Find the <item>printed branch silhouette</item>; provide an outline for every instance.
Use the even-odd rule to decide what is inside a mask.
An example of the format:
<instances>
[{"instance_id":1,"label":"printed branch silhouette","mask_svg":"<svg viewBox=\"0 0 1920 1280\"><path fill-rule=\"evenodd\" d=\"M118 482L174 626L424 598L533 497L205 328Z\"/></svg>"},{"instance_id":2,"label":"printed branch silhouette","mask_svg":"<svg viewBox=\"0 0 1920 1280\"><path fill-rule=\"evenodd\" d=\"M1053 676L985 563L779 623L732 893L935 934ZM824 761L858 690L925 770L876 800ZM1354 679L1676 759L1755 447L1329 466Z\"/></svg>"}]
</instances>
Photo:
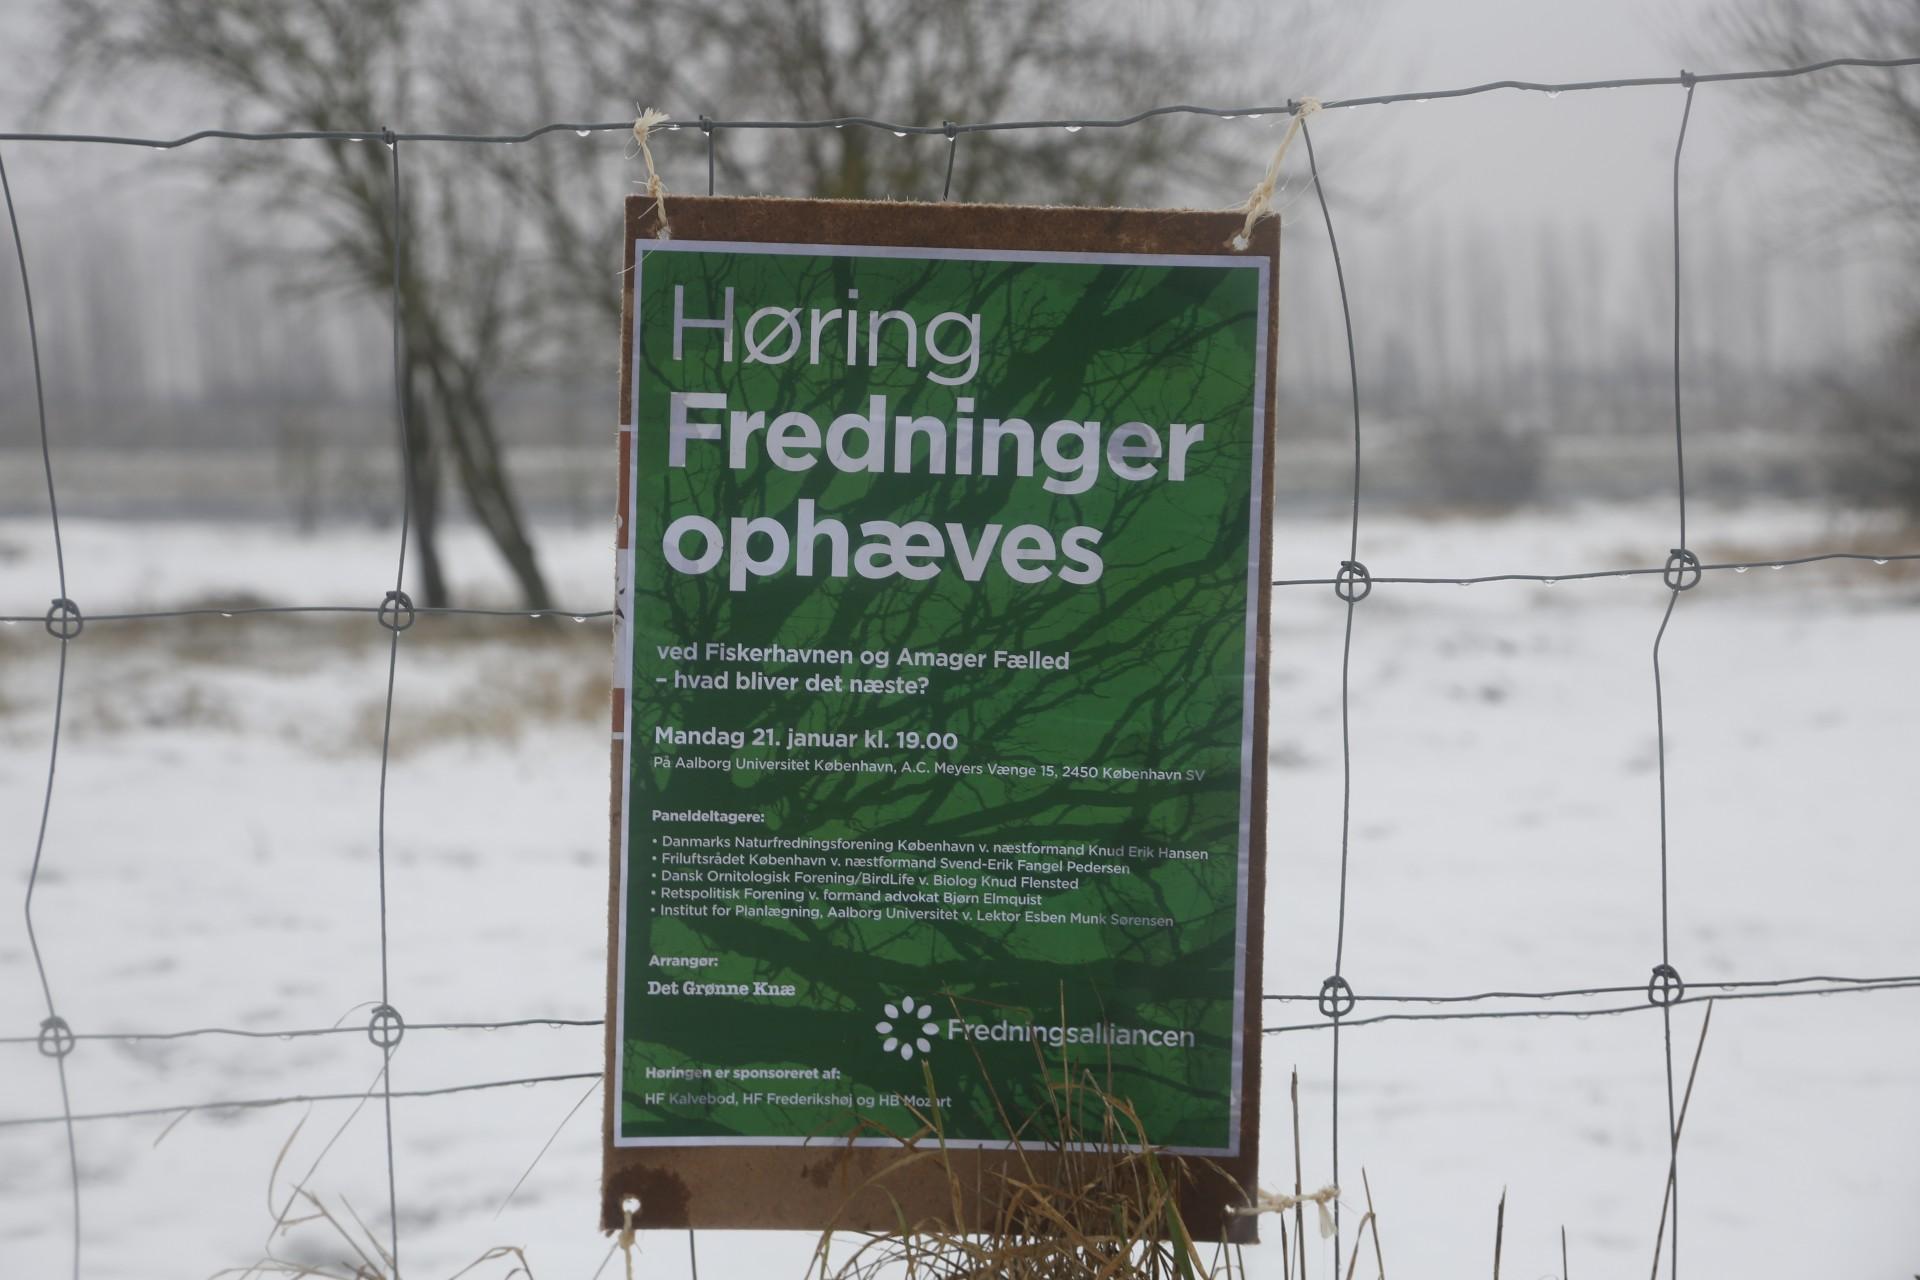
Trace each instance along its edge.
<instances>
[{"instance_id":1,"label":"printed branch silhouette","mask_svg":"<svg viewBox=\"0 0 1920 1280\"><path fill-rule=\"evenodd\" d=\"M742 766L702 780L701 802L759 812L783 834L846 818L848 835L927 838L986 853L1011 833L1117 858L1121 845L1231 847L1237 832L1219 803L1236 795L1242 619L1219 614L1221 595L1245 588L1250 499L1132 484L1019 504L1032 479L920 458L914 483L850 494L831 467L811 468L789 488L764 457L743 469L691 454L688 471L641 466L642 500L662 510L784 516L804 496L863 536L870 520L924 523L958 539L1025 518L1059 530L1081 522L1111 535L1101 548L1128 572L1079 587L985 584L962 592L892 592L862 577L777 575L752 582L749 595L725 589L720 574L636 579L636 611L651 638L727 637L757 645L765 621L807 616L819 630L803 642L852 654L940 646L1071 652L1074 669L1100 672L1097 691L1082 682L981 671L962 678L938 669L920 694L860 696L826 710L813 690L695 693L678 684L657 693L635 672L636 724L708 724L717 698L733 698L747 727L895 732L938 726L1011 767L1040 771L1110 759L1189 762L1209 769L1174 795L1066 776L1029 790L936 772L795 774ZM971 387L991 410L1041 422L1076 412L1099 421L1225 422L1251 416L1258 381L1219 372L1228 346L1251 325L1253 300L1215 301L1223 282L1169 276L1100 274L1052 295L1019 296L1013 267L982 263L965 289L934 285L954 268L903 264L896 279L860 277L861 297L909 312L946 307L991 318L991 349ZM1031 957L1032 985L981 985L966 995L1006 1016L1048 1019L1052 996L1036 1007L1032 991L1059 992L1082 1020L1103 1001L1198 1009L1191 1086L1215 1076L1233 1049L1203 983L1232 964L1236 924L1232 859L1155 865L1088 887L1113 964L1090 979L1083 958ZM888 950L911 936L939 949L951 972L976 972L1019 945L1020 924L1007 917L952 920L933 939L920 924L832 916L834 900L809 895L804 913L777 921L741 916L672 919L714 952L757 957L767 979L808 974L810 1009L770 1011L762 1030L798 1034L827 1016L839 1037L857 1043L883 993L924 988L926 974ZM882 394L894 415L941 414L942 391L903 367L897 345L883 359L807 374L803 360L768 367L715 364L695 385L725 389L731 405L806 405L821 417ZM837 299L846 281L809 265L781 283L688 266L689 314L708 314L723 285L750 297ZM686 794L687 768L658 747L633 757L635 813L646 796ZM1205 916L1174 953L1165 932L1132 916L1164 909L1175 892ZM645 388L688 385L655 327L639 347ZM705 1022L661 1037L691 1061L724 1044L725 1029ZM826 945L860 952L858 969L829 975L801 962ZM969 1117L987 1114L980 1080L951 1082ZM919 674L906 661L869 670L826 666L828 674ZM1195 526L1196 543L1168 542L1156 521ZM1053 732L1062 720L1081 726L1065 756ZM629 1077L621 1104L643 1109L644 1085ZM1115 1078L1145 1084L1148 1075L1129 1065ZM1193 989L1169 987L1171 968L1192 979ZM642 540L658 536L644 514L634 524ZM641 312L662 318L657 291ZM1036 1100L1005 1080L1023 1108ZM1234 671L1224 702L1218 671Z\"/></svg>"}]
</instances>

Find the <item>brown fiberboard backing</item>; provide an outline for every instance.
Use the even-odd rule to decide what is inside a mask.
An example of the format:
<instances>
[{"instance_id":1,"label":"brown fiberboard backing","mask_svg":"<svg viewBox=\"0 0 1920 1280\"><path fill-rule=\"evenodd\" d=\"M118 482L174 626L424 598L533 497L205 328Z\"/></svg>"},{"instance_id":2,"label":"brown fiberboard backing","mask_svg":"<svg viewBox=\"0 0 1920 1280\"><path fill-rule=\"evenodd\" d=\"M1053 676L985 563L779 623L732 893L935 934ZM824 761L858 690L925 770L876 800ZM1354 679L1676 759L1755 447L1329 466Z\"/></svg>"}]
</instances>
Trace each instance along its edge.
<instances>
[{"instance_id":1,"label":"brown fiberboard backing","mask_svg":"<svg viewBox=\"0 0 1920 1280\"><path fill-rule=\"evenodd\" d=\"M895 1230L899 1222L951 1221L956 1194L967 1222L980 1223L979 1193L999 1171L1046 1165L1045 1154L956 1150L942 1160L920 1160L901 1168L903 1151L821 1142L810 1146L614 1147L612 1139L616 1100L610 1083L603 1091L603 1168L600 1227L610 1232L623 1226L622 1200L638 1197L635 1227ZM1242 226L1242 214L1201 211L910 203L775 198L667 197L670 234L680 240L1100 253L1223 254ZM1253 768L1240 1156L1207 1161L1162 1156L1164 1164L1186 1166L1183 1217L1196 1239L1252 1241L1255 1219L1229 1217L1227 1207L1250 1202L1257 1174L1267 796L1265 770ZM650 196L627 200L621 343L620 423L632 421L633 272L636 241L657 236L658 214ZM606 1062L616 1053L622 743L615 739L611 753L610 871ZM1271 533L1258 542L1260 593L1253 740L1262 760L1267 739ZM1279 218L1262 218L1244 253L1270 260L1268 360L1277 349ZM1262 529L1271 529L1275 380L1270 366L1266 383L1264 473L1261 480ZM630 444L621 434L618 547L626 547ZM612 725L616 733L624 726L624 690L615 690Z\"/></svg>"}]
</instances>

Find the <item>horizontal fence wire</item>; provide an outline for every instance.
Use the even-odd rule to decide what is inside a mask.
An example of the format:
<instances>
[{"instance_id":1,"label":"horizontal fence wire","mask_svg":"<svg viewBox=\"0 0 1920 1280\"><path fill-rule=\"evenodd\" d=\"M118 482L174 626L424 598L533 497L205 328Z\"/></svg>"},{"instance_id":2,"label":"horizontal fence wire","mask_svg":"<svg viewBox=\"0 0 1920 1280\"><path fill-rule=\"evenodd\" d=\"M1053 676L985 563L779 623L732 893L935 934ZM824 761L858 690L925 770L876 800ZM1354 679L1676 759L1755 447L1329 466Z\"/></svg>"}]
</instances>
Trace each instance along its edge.
<instances>
[{"instance_id":1,"label":"horizontal fence wire","mask_svg":"<svg viewBox=\"0 0 1920 1280\"><path fill-rule=\"evenodd\" d=\"M1272 1035L1292 1032L1349 1029L1392 1022L1451 1021L1528 1018L1590 1018L1652 1011L1682 1004L1730 1000L1779 999L1812 996L1832 996L1880 991L1920 989L1920 979L1904 979L1828 987L1770 991L1737 991L1701 994L1683 994L1653 1002L1597 1008L1567 1009L1533 1009L1421 1013L1387 1013L1354 1018L1345 1014L1318 1022L1262 1027L1264 1034ZM1321 996L1290 998L1320 1001ZM1351 998L1355 1005L1365 1002L1356 996Z\"/></svg>"},{"instance_id":2,"label":"horizontal fence wire","mask_svg":"<svg viewBox=\"0 0 1920 1280\"><path fill-rule=\"evenodd\" d=\"M307 605L207 606L181 609L127 610L81 615L86 624L205 618L234 619L259 616L315 614L378 616L384 607L377 605L313 604ZM1509 572L1463 576L1370 575L1368 581L1375 586L1471 586L1507 583L1553 584L1639 577L1660 577L1671 571L1666 566L1641 566L1598 570L1553 572ZM1744 574L1758 569L1777 570L1831 562L1859 562L1876 566L1920 562L1920 552L1835 552L1776 559L1703 563L1696 567L1703 572ZM613 609L526 609L414 605L413 612L422 617L520 618L529 620L568 619L577 623L613 618ZM1347 581L1339 577L1273 579L1268 585L1278 587L1338 587ZM0 625L45 624L45 614L0 614Z\"/></svg>"},{"instance_id":3,"label":"horizontal fence wire","mask_svg":"<svg viewBox=\"0 0 1920 1280\"><path fill-rule=\"evenodd\" d=\"M371 605L312 604L308 605L272 605L223 607L211 606L181 609L135 610L83 615L84 624L218 617L230 619L249 616L315 614L378 616L391 610L389 606ZM413 605L410 612L419 616L513 618L536 620L568 618L576 622L612 618L616 613L613 609L573 610L559 608L519 609ZM0 624L39 623L47 620L44 615L0 615Z\"/></svg>"},{"instance_id":4,"label":"horizontal fence wire","mask_svg":"<svg viewBox=\"0 0 1920 1280\"><path fill-rule=\"evenodd\" d=\"M213 1037L229 1037L260 1040L285 1040L366 1034L365 1026L351 1024L320 1027L274 1028L213 1026L161 1031L112 1031L75 1033L74 1040L131 1043ZM1444 1005L1508 1001L1553 1001L1644 992L1644 985L1600 985L1539 991L1499 990L1459 994L1355 993L1355 1003ZM1849 990L1920 985L1920 974L1860 977L1819 974L1785 978L1702 981L1689 982L1688 988L1716 993L1755 990L1764 995L1771 989L1827 984L1831 988L1815 992L1786 990L1780 994L1834 994ZM502 1020L474 1020L407 1023L406 1031L492 1032L536 1028L554 1029L603 1028L604 1019L536 1015ZM1267 994L1261 998L1268 1003L1314 1003L1321 998L1319 993ZM29 1046L38 1043L36 1036L0 1036L0 1046ZM1509 1016L1498 1013L1462 1016Z\"/></svg>"},{"instance_id":5,"label":"horizontal fence wire","mask_svg":"<svg viewBox=\"0 0 1920 1280\"><path fill-rule=\"evenodd\" d=\"M1920 990L1920 974L1878 978L1804 978L1694 983L1671 1004L1839 996L1880 991ZM1602 1007L1388 1013L1263 1027L1263 1034L1272 1035L1398 1023L1570 1018L1578 1020L1654 1011L1664 1004L1644 1003ZM206 1111L259 1109L294 1104L369 1100L377 1094L371 1092L306 1094L156 1106L72 1115L74 1122L151 1117L172 1117ZM161 1033L99 1033L76 1036L80 1040L135 1042L217 1036L283 1039L367 1034L366 1028L358 1025L277 1031L211 1027ZM1457 996L1353 996L1355 1003L1439 1003L1488 1000L1543 1000L1645 991L1642 987L1609 986L1548 992L1491 992ZM596 1071L525 1077L392 1092L395 1099L435 1097L520 1086L602 1079L602 1072ZM407 1030L493 1031L524 1027L600 1028L604 1020L535 1018L496 1023L409 1024ZM0 1117L0 1131L61 1124L64 1115ZM1267 1001L1315 1003L1321 995L1266 995ZM1834 985L1760 990L1751 988L1817 982ZM32 1038L0 1038L4 1045L32 1043Z\"/></svg>"},{"instance_id":6,"label":"horizontal fence wire","mask_svg":"<svg viewBox=\"0 0 1920 1280\"><path fill-rule=\"evenodd\" d=\"M174 1117L204 1112L234 1110L256 1110L291 1105L336 1102L364 1102L376 1097L407 1099L438 1097L508 1088L601 1079L603 1071L590 1071L468 1083L430 1088L380 1090L378 1083L374 1089L358 1092L295 1094L261 1098L231 1100L72 1114L70 1118L74 1123L154 1117ZM67 1116L0 1119L0 1129L22 1128L61 1123Z\"/></svg>"},{"instance_id":7,"label":"horizontal fence wire","mask_svg":"<svg viewBox=\"0 0 1920 1280\"><path fill-rule=\"evenodd\" d=\"M210 1036L287 1040L344 1035L363 1036L368 1031L365 1026L354 1024L296 1028L258 1028L215 1026L163 1031L135 1031L75 1033L74 1040L130 1043L179 1040ZM408 1033L423 1031L477 1031L488 1032L528 1028L554 1029L604 1026L604 1019L597 1017L587 1019L543 1016L484 1021L410 1022L405 1025ZM39 1042L35 1036L0 1036L0 1045L30 1045Z\"/></svg>"},{"instance_id":8,"label":"horizontal fence wire","mask_svg":"<svg viewBox=\"0 0 1920 1280\"><path fill-rule=\"evenodd\" d=\"M1117 117L1078 117L927 124L896 122L863 115L797 120L731 119L671 120L655 127L660 131L804 131L850 128L881 130L900 136L937 136L1061 129L1073 131L1125 129L1157 119L1184 116L1227 120L1290 115L1299 107L1297 100L1275 105L1215 106L1175 103ZM544 123L515 134L442 131L399 131L382 128L339 130L275 130L205 129L170 138L70 132L0 132L0 142L91 144L173 149L204 141L285 142L289 141L410 142L494 145L526 143L551 134L623 133L634 129L633 119L610 121L560 121ZM1613 89L1681 86L1685 84L1789 79L1837 69L1899 68L1920 65L1920 55L1883 57L1837 57L1791 67L1563 82L1504 79L1464 87L1412 91L1322 100L1322 110L1454 100L1501 91L1536 92L1551 95Z\"/></svg>"},{"instance_id":9,"label":"horizontal fence wire","mask_svg":"<svg viewBox=\"0 0 1920 1280\"><path fill-rule=\"evenodd\" d=\"M26 925L48 1013L38 1035L0 1037L0 1047L33 1045L56 1062L63 1110L57 1115L0 1118L0 1130L65 1125L72 1200L73 1276L81 1276L81 1181L74 1127L85 1122L381 1099L385 1108L390 1257L397 1277L401 1234L391 1102L602 1078L601 1070L402 1090L391 1087L390 1064L403 1032L490 1032L524 1028L601 1028L603 1019L544 1017L406 1024L389 1003L385 855L386 788L400 637L420 617L594 621L614 617L614 609L418 607L404 593L411 484L405 483L394 586L378 605L302 604L83 612L69 593L26 252L4 166L0 165L34 359L36 403L60 593L47 613L0 614L0 625L39 624L61 645L44 800L26 891ZM390 633L377 824L381 1000L370 1023L280 1030L211 1026L173 1030L77 1032L58 1014L34 926L33 902L53 801L65 691L66 653L88 624L282 616L374 616ZM1662 962L1648 986L1596 986L1545 991L1509 990L1437 995L1357 994L1340 975L1340 947L1336 946L1335 973L1317 995L1268 995L1269 1004L1318 1003L1321 1021L1262 1027L1267 1035L1331 1029L1334 1034L1334 1166L1338 1169L1339 1031L1388 1023L1614 1016L1660 1008L1667 1022L1670 1168L1674 1271L1678 1260L1677 1170L1680 1117L1672 1115L1670 1010L1680 1003L1820 997L1920 989L1920 975L1738 979L1682 985L1666 960L1664 722L1662 718ZM68 1090L66 1059L80 1043L165 1041L220 1037L292 1040L366 1034L383 1055L374 1085L361 1093L313 1093L77 1113ZM912 124L863 115L804 120L668 120L657 132L698 132L706 143L710 190L716 134L726 131L796 131L860 128L948 140L948 184L958 136L1042 130L1118 130L1173 116L1215 119L1294 116L1314 165L1307 115L1319 110L1436 102L1506 91L1559 94L1613 89L1684 87L1689 107L1700 84L1780 80L1823 72L1920 67L1919 55L1839 57L1789 67L1561 82L1504 79L1454 88L1234 107L1174 104L1111 118L1085 117ZM411 469L414 451L405 397L400 278L407 231L402 220L400 143L515 144L557 134L627 133L635 124L621 121L549 122L515 133L354 130L253 130L210 128L168 138L73 132L0 132L0 143L122 146L171 150L213 139L252 143L378 142L391 151L395 418L404 465ZM1344 741L1354 605L1377 587L1580 582L1660 576L1669 588L1668 617L1679 593L1707 574L1847 562L1920 562L1920 551L1829 551L1782 559L1701 564L1688 550L1678 573L1674 564L1563 572L1512 572L1459 576L1370 575L1358 559L1361 419L1350 310L1342 276L1341 295L1353 388L1354 456L1350 558L1332 578L1274 578L1275 587L1332 587L1348 608L1342 683ZM1679 314L1679 145L1674 165L1674 417L1683 549L1686 541ZM1331 245L1334 228L1316 166L1312 178ZM1344 940L1347 846L1342 837L1339 923ZM1344 753L1346 822L1351 814L1352 758ZM1636 993L1642 1001L1601 1006L1574 1003ZM1497 1001L1529 1007L1477 1008ZM1353 1017L1362 1006L1388 1010Z\"/></svg>"}]
</instances>

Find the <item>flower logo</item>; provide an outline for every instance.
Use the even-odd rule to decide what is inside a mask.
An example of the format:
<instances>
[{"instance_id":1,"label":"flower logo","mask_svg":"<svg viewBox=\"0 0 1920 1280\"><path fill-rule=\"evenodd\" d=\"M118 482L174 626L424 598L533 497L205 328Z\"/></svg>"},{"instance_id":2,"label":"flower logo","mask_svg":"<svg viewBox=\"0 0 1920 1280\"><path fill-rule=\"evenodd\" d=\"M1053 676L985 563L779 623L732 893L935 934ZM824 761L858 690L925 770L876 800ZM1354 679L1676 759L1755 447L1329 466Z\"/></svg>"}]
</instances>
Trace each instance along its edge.
<instances>
[{"instance_id":1,"label":"flower logo","mask_svg":"<svg viewBox=\"0 0 1920 1280\"><path fill-rule=\"evenodd\" d=\"M895 1003L884 1004L885 1019L876 1023L875 1030L883 1039L882 1050L888 1053L897 1053L902 1060L911 1061L917 1052L924 1055L932 1049L929 1038L939 1035L939 1025L930 1019L934 1009L927 1003L918 1003L910 996Z\"/></svg>"}]
</instances>

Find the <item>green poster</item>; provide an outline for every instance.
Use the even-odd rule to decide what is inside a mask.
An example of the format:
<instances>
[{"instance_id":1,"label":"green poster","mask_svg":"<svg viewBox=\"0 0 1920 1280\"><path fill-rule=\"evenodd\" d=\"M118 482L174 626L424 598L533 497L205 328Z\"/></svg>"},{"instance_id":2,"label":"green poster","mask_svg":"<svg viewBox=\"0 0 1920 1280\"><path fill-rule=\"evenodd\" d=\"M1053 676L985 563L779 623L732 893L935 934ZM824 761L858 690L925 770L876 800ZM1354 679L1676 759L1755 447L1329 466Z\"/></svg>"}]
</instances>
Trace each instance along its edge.
<instances>
[{"instance_id":1,"label":"green poster","mask_svg":"<svg viewBox=\"0 0 1920 1280\"><path fill-rule=\"evenodd\" d=\"M889 1141L936 1108L950 1144L994 1148L1042 1102L1064 1056L1131 1101L1158 1146L1224 1156L1238 1151L1255 676L1268 263L1239 257L950 251L641 240L635 258L629 523L617 647L625 698L614 1137L617 1146Z\"/></svg>"}]
</instances>

